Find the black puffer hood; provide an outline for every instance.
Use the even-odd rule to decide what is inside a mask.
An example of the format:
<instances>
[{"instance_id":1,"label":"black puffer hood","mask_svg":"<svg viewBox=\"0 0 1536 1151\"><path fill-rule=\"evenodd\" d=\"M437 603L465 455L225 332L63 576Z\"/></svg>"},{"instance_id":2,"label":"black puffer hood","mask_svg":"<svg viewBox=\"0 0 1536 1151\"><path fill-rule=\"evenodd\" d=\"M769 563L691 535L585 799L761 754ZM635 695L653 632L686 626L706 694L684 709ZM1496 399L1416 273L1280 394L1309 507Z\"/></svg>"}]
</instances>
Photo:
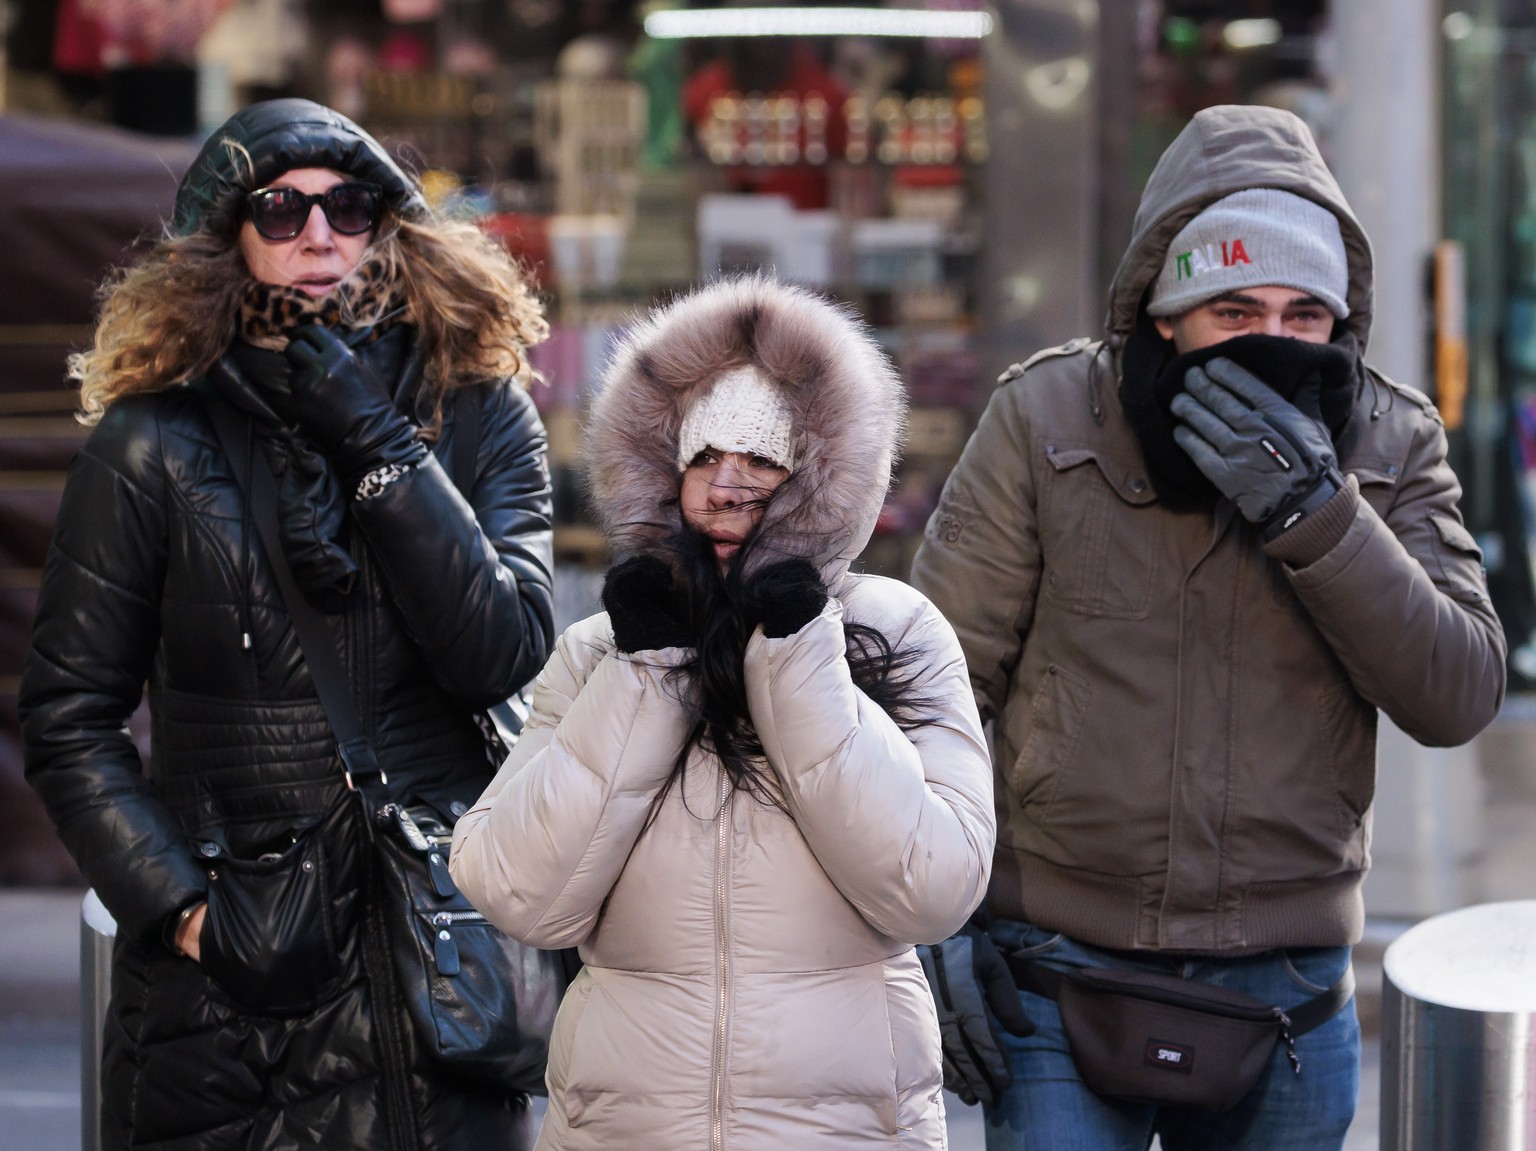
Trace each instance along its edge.
<instances>
[{"instance_id":1,"label":"black puffer hood","mask_svg":"<svg viewBox=\"0 0 1536 1151\"><path fill-rule=\"evenodd\" d=\"M229 118L205 143L178 187L171 232L179 237L201 231L222 235L233 230L245 193L266 185L286 171L298 168L329 168L382 186L387 205L396 216L415 220L428 211L418 185L370 134L344 115L307 99L287 98L254 103Z\"/></svg>"}]
</instances>

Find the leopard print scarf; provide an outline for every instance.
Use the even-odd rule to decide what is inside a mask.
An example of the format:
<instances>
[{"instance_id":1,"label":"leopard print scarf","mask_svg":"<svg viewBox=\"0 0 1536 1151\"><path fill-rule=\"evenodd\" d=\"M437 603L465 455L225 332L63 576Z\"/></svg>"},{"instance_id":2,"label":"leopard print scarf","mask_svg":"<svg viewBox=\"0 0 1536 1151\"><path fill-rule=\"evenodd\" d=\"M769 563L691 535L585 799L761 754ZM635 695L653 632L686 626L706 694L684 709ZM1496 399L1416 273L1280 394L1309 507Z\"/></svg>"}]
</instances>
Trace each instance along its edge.
<instances>
[{"instance_id":1,"label":"leopard print scarf","mask_svg":"<svg viewBox=\"0 0 1536 1151\"><path fill-rule=\"evenodd\" d=\"M357 266L329 293L318 298L295 288L249 279L240 301L238 332L243 339L254 346L280 352L286 348L290 333L302 326L318 324L329 328L354 331L369 328L369 336L356 347L374 341L392 326L410 320L409 308L396 278L391 273L391 260L376 246L367 251Z\"/></svg>"}]
</instances>

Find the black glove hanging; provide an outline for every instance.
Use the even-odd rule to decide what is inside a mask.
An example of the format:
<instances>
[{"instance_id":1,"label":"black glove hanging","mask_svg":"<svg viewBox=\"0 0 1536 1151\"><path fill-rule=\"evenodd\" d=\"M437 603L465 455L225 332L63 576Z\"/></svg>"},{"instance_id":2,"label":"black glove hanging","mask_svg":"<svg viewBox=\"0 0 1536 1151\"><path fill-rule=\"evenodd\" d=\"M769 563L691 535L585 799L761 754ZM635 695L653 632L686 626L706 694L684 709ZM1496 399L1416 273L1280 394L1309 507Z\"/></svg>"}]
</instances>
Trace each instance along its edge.
<instances>
[{"instance_id":1,"label":"black glove hanging","mask_svg":"<svg viewBox=\"0 0 1536 1151\"><path fill-rule=\"evenodd\" d=\"M827 602L828 596L820 574L814 565L804 558L792 558L769 564L747 579L743 588L744 607L749 617L761 622L766 638L782 638L797 632L819 614Z\"/></svg>"},{"instance_id":2,"label":"black glove hanging","mask_svg":"<svg viewBox=\"0 0 1536 1151\"><path fill-rule=\"evenodd\" d=\"M617 564L606 575L601 597L612 626L617 647L627 653L671 647L690 646L693 641L688 628L686 604L680 589L676 586L671 568L659 558L649 555L638 555Z\"/></svg>"},{"instance_id":3,"label":"black glove hanging","mask_svg":"<svg viewBox=\"0 0 1536 1151\"><path fill-rule=\"evenodd\" d=\"M967 1105L995 1106L1013 1079L1010 1058L999 1028L1021 1038L1033 1034L1037 1027L1022 1008L1017 987L1006 962L984 930L970 922L961 931L938 944L917 946L916 950L935 1001L940 1028L944 1086Z\"/></svg>"},{"instance_id":4,"label":"black glove hanging","mask_svg":"<svg viewBox=\"0 0 1536 1151\"><path fill-rule=\"evenodd\" d=\"M411 466L420 463L429 450L417 437L417 428L395 407L387 387L344 340L328 328L313 325L294 330L285 353L292 367L286 415L312 439L335 465L349 491L366 473L390 464Z\"/></svg>"},{"instance_id":5,"label":"black glove hanging","mask_svg":"<svg viewBox=\"0 0 1536 1151\"><path fill-rule=\"evenodd\" d=\"M289 365L283 354L237 341L209 372L211 383L223 400L250 418L253 439L276 479L280 533L285 553L297 581L308 598L327 612L341 611L354 584L357 565L347 546L347 492L324 455L283 416L288 406Z\"/></svg>"}]
</instances>

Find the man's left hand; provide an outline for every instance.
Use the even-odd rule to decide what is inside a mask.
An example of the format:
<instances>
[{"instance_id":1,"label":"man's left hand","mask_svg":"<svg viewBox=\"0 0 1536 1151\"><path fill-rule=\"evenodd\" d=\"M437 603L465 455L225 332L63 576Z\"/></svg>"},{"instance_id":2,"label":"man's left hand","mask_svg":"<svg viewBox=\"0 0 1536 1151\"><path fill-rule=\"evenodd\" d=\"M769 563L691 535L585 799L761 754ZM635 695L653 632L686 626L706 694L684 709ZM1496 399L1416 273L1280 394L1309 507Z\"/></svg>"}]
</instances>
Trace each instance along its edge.
<instances>
[{"instance_id":1,"label":"man's left hand","mask_svg":"<svg viewBox=\"0 0 1536 1151\"><path fill-rule=\"evenodd\" d=\"M1307 415L1250 372L1229 359L1218 357L1187 371L1184 392L1172 399L1171 410L1180 423L1173 431L1176 442L1221 492L1233 501L1246 519L1261 526L1268 540L1322 504L1343 486L1333 444L1325 426Z\"/></svg>"}]
</instances>

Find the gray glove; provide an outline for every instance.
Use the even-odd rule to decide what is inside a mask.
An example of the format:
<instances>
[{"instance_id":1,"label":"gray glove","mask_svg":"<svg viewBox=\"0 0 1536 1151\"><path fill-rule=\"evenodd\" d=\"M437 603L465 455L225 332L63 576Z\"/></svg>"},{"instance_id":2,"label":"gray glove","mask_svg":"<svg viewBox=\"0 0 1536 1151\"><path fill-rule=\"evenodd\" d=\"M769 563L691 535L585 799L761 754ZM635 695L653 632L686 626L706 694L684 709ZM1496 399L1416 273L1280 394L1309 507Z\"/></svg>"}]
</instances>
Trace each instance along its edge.
<instances>
[{"instance_id":1,"label":"gray glove","mask_svg":"<svg viewBox=\"0 0 1536 1151\"><path fill-rule=\"evenodd\" d=\"M1177 443L1219 490L1232 500L1246 519L1260 526L1266 543L1322 506L1343 487L1329 430L1244 368L1222 356L1186 372L1185 390L1171 400L1171 411L1180 422L1172 432Z\"/></svg>"},{"instance_id":2,"label":"gray glove","mask_svg":"<svg viewBox=\"0 0 1536 1151\"><path fill-rule=\"evenodd\" d=\"M1034 1033L1036 1027L1022 1009L1019 993L1005 960L985 932L969 923L959 933L935 945L920 945L916 949L936 1004L941 1036L944 1086L967 1105L995 1106L1012 1080L1010 1061L998 1026L1021 1038Z\"/></svg>"}]
</instances>

